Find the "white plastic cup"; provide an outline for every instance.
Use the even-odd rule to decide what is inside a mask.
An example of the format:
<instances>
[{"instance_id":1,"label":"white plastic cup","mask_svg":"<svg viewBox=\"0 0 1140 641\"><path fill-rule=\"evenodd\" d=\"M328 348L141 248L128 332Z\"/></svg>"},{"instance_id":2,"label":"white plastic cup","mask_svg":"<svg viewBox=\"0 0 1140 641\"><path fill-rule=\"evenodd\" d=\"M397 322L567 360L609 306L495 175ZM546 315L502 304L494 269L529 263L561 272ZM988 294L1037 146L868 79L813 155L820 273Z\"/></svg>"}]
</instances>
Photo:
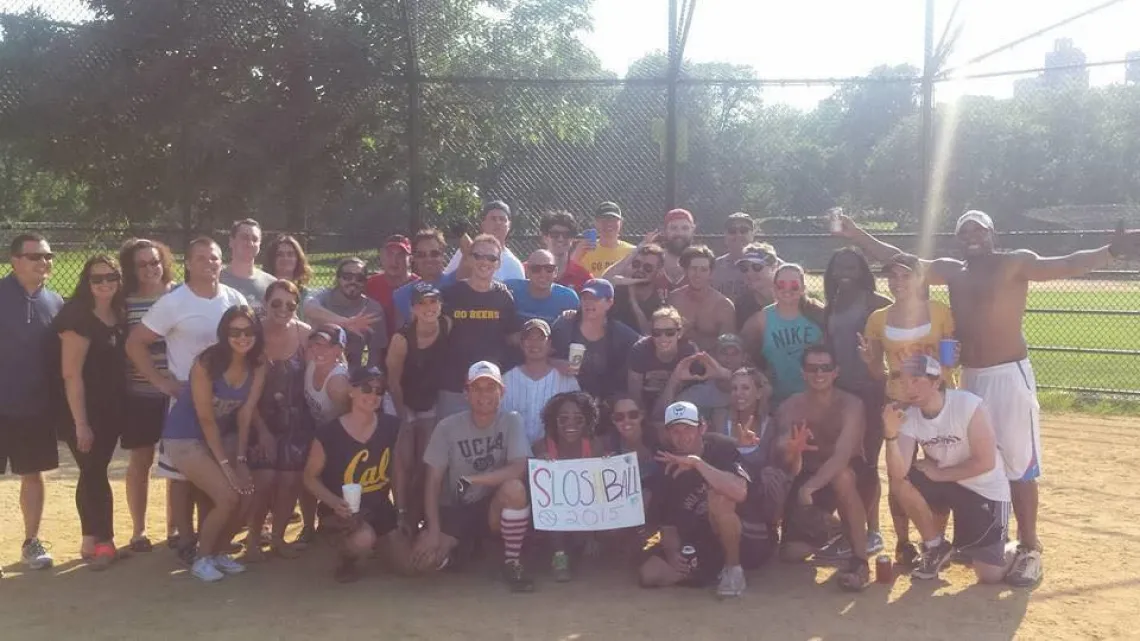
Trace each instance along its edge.
<instances>
[{"instance_id":1,"label":"white plastic cup","mask_svg":"<svg viewBox=\"0 0 1140 641\"><path fill-rule=\"evenodd\" d=\"M842 209L835 208L828 211L830 231L833 233L841 233L843 230L843 223L840 217L842 213Z\"/></svg>"},{"instance_id":2,"label":"white plastic cup","mask_svg":"<svg viewBox=\"0 0 1140 641\"><path fill-rule=\"evenodd\" d=\"M360 509L362 492L362 485L353 483L355 484L344 484L342 487L342 496L345 501L349 505L350 509L353 514L359 513Z\"/></svg>"},{"instance_id":3,"label":"white plastic cup","mask_svg":"<svg viewBox=\"0 0 1140 641\"><path fill-rule=\"evenodd\" d=\"M579 343L571 343L568 347L569 362L572 367L579 368L583 362L586 346Z\"/></svg>"}]
</instances>

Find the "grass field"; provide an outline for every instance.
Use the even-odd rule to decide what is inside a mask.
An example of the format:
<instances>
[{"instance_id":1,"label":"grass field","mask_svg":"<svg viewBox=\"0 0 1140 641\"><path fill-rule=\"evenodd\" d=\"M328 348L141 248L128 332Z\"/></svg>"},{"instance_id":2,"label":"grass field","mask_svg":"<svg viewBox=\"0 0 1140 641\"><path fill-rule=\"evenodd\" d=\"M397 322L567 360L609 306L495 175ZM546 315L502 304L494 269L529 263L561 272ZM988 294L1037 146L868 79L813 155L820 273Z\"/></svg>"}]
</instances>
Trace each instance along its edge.
<instances>
[{"instance_id":1,"label":"grass field","mask_svg":"<svg viewBox=\"0 0 1140 641\"><path fill-rule=\"evenodd\" d=\"M1140 394L1140 357L1129 355L1051 352L1031 348L1056 347L1140 351L1140 316L1117 316L1095 313L1100 310L1140 311L1140 281L1088 281L1080 280L1035 284L1030 293L1028 306L1030 310L1062 310L1086 313L1027 313L1025 331L1039 384L1044 386L1134 391ZM1042 391L1042 402L1054 409L1071 409L1078 407L1088 411L1131 411L1140 407L1140 403L1114 401L1104 404L1097 395ZM56 257L51 287L66 295L73 291L87 253L67 252ZM326 286L332 282L336 263L343 255L318 255L309 257L315 273L311 288ZM808 289L821 297L822 280L819 276L809 276ZM946 301L945 288L934 288L932 295ZM375 253L360 255L375 265ZM880 291L886 291L886 282L879 282ZM0 271L2 276L8 269L6 264Z\"/></svg>"}]
</instances>

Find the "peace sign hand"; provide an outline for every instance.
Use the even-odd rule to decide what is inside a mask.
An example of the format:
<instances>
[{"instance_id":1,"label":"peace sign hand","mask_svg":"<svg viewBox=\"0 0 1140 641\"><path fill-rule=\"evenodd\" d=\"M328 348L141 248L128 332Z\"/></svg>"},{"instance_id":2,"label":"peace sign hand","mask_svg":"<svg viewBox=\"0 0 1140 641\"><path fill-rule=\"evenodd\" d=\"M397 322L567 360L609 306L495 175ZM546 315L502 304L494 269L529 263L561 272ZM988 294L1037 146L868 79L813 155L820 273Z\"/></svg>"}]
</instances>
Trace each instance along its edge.
<instances>
[{"instance_id":1,"label":"peace sign hand","mask_svg":"<svg viewBox=\"0 0 1140 641\"><path fill-rule=\"evenodd\" d=\"M814 435L807 425L806 421L799 421L793 424L791 435L788 445L792 452L799 454L810 451L818 451L818 446L809 443L809 440L814 439Z\"/></svg>"}]
</instances>

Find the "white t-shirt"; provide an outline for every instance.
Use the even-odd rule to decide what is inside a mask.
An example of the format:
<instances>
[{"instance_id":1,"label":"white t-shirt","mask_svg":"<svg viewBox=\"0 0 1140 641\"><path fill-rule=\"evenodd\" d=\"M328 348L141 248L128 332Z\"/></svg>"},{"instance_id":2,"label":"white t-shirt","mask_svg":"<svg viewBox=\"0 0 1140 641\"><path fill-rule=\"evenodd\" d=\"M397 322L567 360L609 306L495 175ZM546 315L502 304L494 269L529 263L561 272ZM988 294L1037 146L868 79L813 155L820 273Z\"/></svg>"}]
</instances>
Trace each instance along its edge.
<instances>
[{"instance_id":1,"label":"white t-shirt","mask_svg":"<svg viewBox=\"0 0 1140 641\"><path fill-rule=\"evenodd\" d=\"M546 435L541 419L541 413L547 402L556 394L580 390L576 378L564 376L557 369L553 369L541 379L535 380L526 374L520 365L508 371L504 376L504 394L501 406L503 412L517 412L521 417L528 441L532 445L542 439Z\"/></svg>"},{"instance_id":2,"label":"white t-shirt","mask_svg":"<svg viewBox=\"0 0 1140 641\"><path fill-rule=\"evenodd\" d=\"M494 275L493 279L498 281L505 282L512 279L526 279L525 271L521 262L509 249L504 247L500 260L499 266ZM445 275L458 269L461 259L461 252L457 251L452 257L444 271Z\"/></svg>"},{"instance_id":3,"label":"white t-shirt","mask_svg":"<svg viewBox=\"0 0 1140 641\"><path fill-rule=\"evenodd\" d=\"M314 382L316 363L310 361L306 366L304 377L304 393L310 412L320 427L339 417L341 408L337 408L328 394L328 384L334 377L341 376L348 378L349 372L347 364L341 362L333 365L320 390L316 389Z\"/></svg>"},{"instance_id":4,"label":"white t-shirt","mask_svg":"<svg viewBox=\"0 0 1140 641\"><path fill-rule=\"evenodd\" d=\"M182 285L157 300L141 320L142 324L165 339L169 371L178 381L187 381L195 358L208 347L217 342L217 327L224 313L232 306L248 304L246 298L234 289L219 283L216 295L212 298L203 298L194 293L188 286Z\"/></svg>"},{"instance_id":5,"label":"white t-shirt","mask_svg":"<svg viewBox=\"0 0 1140 641\"><path fill-rule=\"evenodd\" d=\"M940 468L952 467L968 459L970 455L970 445L968 435L968 425L976 411L985 411L981 398L965 390L947 389L945 393L945 404L939 415L933 418L926 418L918 407L911 407L906 410L906 419L900 429L901 433L915 439L927 458L931 460ZM994 451L995 468L977 476L957 481L961 485L990 500L1005 502L1010 501L1009 485L995 440Z\"/></svg>"}]
</instances>

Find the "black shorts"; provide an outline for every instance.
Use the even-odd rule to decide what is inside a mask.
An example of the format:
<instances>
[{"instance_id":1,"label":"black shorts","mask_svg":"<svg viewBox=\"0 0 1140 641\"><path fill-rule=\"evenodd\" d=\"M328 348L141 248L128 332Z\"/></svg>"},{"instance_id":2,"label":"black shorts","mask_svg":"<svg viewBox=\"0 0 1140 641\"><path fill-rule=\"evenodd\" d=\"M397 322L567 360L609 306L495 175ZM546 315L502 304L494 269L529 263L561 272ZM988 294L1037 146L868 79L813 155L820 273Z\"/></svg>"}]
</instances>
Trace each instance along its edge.
<instances>
[{"instance_id":1,"label":"black shorts","mask_svg":"<svg viewBox=\"0 0 1140 641\"><path fill-rule=\"evenodd\" d=\"M120 444L123 449L130 450L154 446L160 440L166 415L168 410L168 397L164 395L154 396L135 394L127 394L120 438Z\"/></svg>"},{"instance_id":2,"label":"black shorts","mask_svg":"<svg viewBox=\"0 0 1140 641\"><path fill-rule=\"evenodd\" d=\"M372 527L377 537L381 538L396 530L398 525L398 514L396 509L390 502L385 504L369 505L362 505L359 516L362 521ZM327 521L344 524L326 504L320 503L318 507L318 514L323 522Z\"/></svg>"},{"instance_id":3,"label":"black shorts","mask_svg":"<svg viewBox=\"0 0 1140 641\"><path fill-rule=\"evenodd\" d=\"M0 416L0 474L5 474L9 467L13 474L20 475L37 473L57 469L59 464L56 433L50 420L45 416L18 417Z\"/></svg>"},{"instance_id":4,"label":"black shorts","mask_svg":"<svg viewBox=\"0 0 1140 641\"><path fill-rule=\"evenodd\" d=\"M682 545L692 545L696 551L696 568L677 585L692 587L706 587L715 583L718 579L725 562L724 550L713 533L710 531L692 541L683 541ZM771 557L776 546L773 540L757 541L742 537L740 553L741 566L747 570L753 570L762 566ZM647 551L652 555L665 559L664 549L658 541Z\"/></svg>"},{"instance_id":5,"label":"black shorts","mask_svg":"<svg viewBox=\"0 0 1140 641\"><path fill-rule=\"evenodd\" d=\"M249 466L251 470L272 470L282 472L299 472L304 469L311 446L314 439L314 433L294 431L275 435L275 451L272 458L263 457L257 445L258 440L256 433L251 434L251 444L247 452Z\"/></svg>"},{"instance_id":6,"label":"black shorts","mask_svg":"<svg viewBox=\"0 0 1140 641\"><path fill-rule=\"evenodd\" d=\"M803 513L808 509L815 509L827 514L835 512L838 507L838 500L834 490L829 484L813 493L813 505L809 508L800 505L798 495L800 488L815 474L815 470L809 471L805 469L793 479L785 505L783 540L808 543L814 546L822 546L827 543L830 533L824 528L806 526L810 519L803 518ZM849 466L855 474L857 487L863 488L878 480L877 471L861 459L852 459Z\"/></svg>"},{"instance_id":7,"label":"black shorts","mask_svg":"<svg viewBox=\"0 0 1140 641\"><path fill-rule=\"evenodd\" d=\"M489 518L492 496L487 497L473 503L464 503L446 506L440 506L440 531L460 541L481 539L490 533Z\"/></svg>"},{"instance_id":8,"label":"black shorts","mask_svg":"<svg viewBox=\"0 0 1140 641\"><path fill-rule=\"evenodd\" d=\"M988 499L956 482L935 482L913 467L908 474L908 480L921 494L933 512L941 514L952 513L954 518L954 546L975 561L991 565L1003 565L1005 546L1008 540L1008 523L1011 503Z\"/></svg>"}]
</instances>

